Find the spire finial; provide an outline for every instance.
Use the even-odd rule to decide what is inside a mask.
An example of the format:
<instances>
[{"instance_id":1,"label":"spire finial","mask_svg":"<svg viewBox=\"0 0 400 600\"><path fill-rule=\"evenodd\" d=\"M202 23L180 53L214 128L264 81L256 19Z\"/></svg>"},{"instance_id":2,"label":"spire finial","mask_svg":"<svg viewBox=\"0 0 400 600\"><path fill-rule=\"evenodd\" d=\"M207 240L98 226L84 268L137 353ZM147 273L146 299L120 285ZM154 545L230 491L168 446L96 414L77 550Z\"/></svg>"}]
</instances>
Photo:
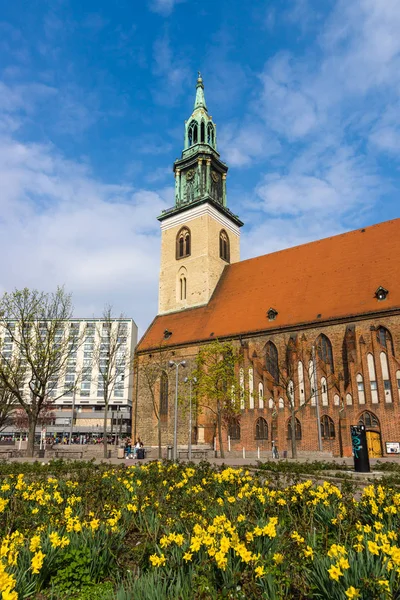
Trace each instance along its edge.
<instances>
[{"instance_id":1,"label":"spire finial","mask_svg":"<svg viewBox=\"0 0 400 600\"><path fill-rule=\"evenodd\" d=\"M204 93L204 86L202 76L200 71L198 71L198 75L196 87L196 97L194 107L194 109L201 108L202 108L207 111L207 108Z\"/></svg>"}]
</instances>

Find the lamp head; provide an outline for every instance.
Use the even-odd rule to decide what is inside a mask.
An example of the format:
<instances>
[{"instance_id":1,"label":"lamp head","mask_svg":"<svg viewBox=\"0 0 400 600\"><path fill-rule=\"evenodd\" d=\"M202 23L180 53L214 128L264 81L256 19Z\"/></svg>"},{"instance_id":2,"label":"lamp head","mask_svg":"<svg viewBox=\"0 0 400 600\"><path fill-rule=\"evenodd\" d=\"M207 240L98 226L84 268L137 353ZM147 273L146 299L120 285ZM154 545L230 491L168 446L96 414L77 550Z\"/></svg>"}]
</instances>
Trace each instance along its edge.
<instances>
[{"instance_id":1,"label":"lamp head","mask_svg":"<svg viewBox=\"0 0 400 600\"><path fill-rule=\"evenodd\" d=\"M174 361L170 360L168 364L170 368L171 366L171 368L175 365Z\"/></svg>"},{"instance_id":2,"label":"lamp head","mask_svg":"<svg viewBox=\"0 0 400 600\"><path fill-rule=\"evenodd\" d=\"M186 365L186 361L184 360L182 361L180 362L182 363L180 363L182 367L185 367Z\"/></svg>"}]
</instances>

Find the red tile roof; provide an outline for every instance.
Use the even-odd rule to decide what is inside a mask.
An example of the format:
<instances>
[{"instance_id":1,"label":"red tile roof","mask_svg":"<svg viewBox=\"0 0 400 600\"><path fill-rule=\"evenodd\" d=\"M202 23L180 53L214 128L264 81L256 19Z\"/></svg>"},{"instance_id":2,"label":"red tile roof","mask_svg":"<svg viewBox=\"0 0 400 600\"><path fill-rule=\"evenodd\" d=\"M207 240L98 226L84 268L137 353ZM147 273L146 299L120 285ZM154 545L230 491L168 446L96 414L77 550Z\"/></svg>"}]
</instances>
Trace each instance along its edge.
<instances>
[{"instance_id":1,"label":"red tile roof","mask_svg":"<svg viewBox=\"0 0 400 600\"><path fill-rule=\"evenodd\" d=\"M212 297L207 305L156 317L139 343L139 351L166 345L175 345L304 324L400 307L400 218L372 226L247 260L227 266ZM373 296L380 285L390 291L385 301L379 301ZM278 312L275 320L269 321L266 314L270 306ZM165 329L173 333L167 342L163 339Z\"/></svg>"}]
</instances>

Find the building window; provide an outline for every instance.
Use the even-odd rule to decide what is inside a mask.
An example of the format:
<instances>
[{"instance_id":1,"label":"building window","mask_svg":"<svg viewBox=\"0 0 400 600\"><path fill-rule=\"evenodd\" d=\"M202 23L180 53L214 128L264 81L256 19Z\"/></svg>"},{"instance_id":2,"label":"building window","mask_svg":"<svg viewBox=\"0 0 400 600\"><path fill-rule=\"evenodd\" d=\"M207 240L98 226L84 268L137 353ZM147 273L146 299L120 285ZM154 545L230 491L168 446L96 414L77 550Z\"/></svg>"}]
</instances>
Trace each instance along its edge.
<instances>
[{"instance_id":1,"label":"building window","mask_svg":"<svg viewBox=\"0 0 400 600\"><path fill-rule=\"evenodd\" d=\"M231 440L240 440L240 424L238 420L234 419L230 421L228 428L228 432Z\"/></svg>"},{"instance_id":2,"label":"building window","mask_svg":"<svg viewBox=\"0 0 400 600\"><path fill-rule=\"evenodd\" d=\"M352 395L349 393L347 393L346 398L346 404L348 405L352 405L353 401L352 399Z\"/></svg>"},{"instance_id":3,"label":"building window","mask_svg":"<svg viewBox=\"0 0 400 600\"><path fill-rule=\"evenodd\" d=\"M387 355L383 350L380 354L380 359L382 376L384 385L385 397L385 402L391 403L392 401L391 386L389 376L389 372Z\"/></svg>"},{"instance_id":4,"label":"building window","mask_svg":"<svg viewBox=\"0 0 400 600\"><path fill-rule=\"evenodd\" d=\"M327 381L325 377L322 377L321 380L321 387L322 405L324 406L328 406L329 401L328 400Z\"/></svg>"},{"instance_id":5,"label":"building window","mask_svg":"<svg viewBox=\"0 0 400 600\"><path fill-rule=\"evenodd\" d=\"M161 416L166 416L168 413L168 376L164 370L161 375L160 382L160 408L159 408Z\"/></svg>"},{"instance_id":6,"label":"building window","mask_svg":"<svg viewBox=\"0 0 400 600\"><path fill-rule=\"evenodd\" d=\"M333 421L332 418L327 415L323 415L320 420L321 428L321 437L324 439L335 439L335 426Z\"/></svg>"},{"instance_id":7,"label":"building window","mask_svg":"<svg viewBox=\"0 0 400 600\"><path fill-rule=\"evenodd\" d=\"M305 402L304 378L304 372L303 365L302 361L298 361L298 375L299 389L300 401L300 405L303 405Z\"/></svg>"},{"instance_id":8,"label":"building window","mask_svg":"<svg viewBox=\"0 0 400 600\"><path fill-rule=\"evenodd\" d=\"M182 274L180 277L180 300L186 300L187 294L187 281L185 275Z\"/></svg>"},{"instance_id":9,"label":"building window","mask_svg":"<svg viewBox=\"0 0 400 600\"><path fill-rule=\"evenodd\" d=\"M370 352L367 356L368 372L370 381L371 397L372 403L378 403L379 401L377 386L377 380L376 376L375 363L373 355Z\"/></svg>"},{"instance_id":10,"label":"building window","mask_svg":"<svg viewBox=\"0 0 400 600\"><path fill-rule=\"evenodd\" d=\"M214 129L212 124L210 122L207 127L207 143L210 145L214 146Z\"/></svg>"},{"instance_id":11,"label":"building window","mask_svg":"<svg viewBox=\"0 0 400 600\"><path fill-rule=\"evenodd\" d=\"M266 344L266 369L271 375L275 383L279 383L278 351L276 347L271 341Z\"/></svg>"},{"instance_id":12,"label":"building window","mask_svg":"<svg viewBox=\"0 0 400 600\"><path fill-rule=\"evenodd\" d=\"M317 349L318 355L321 361L328 365L329 364L332 372L334 372L334 366L333 359L332 346L330 340L324 334L320 334L317 340Z\"/></svg>"},{"instance_id":13,"label":"building window","mask_svg":"<svg viewBox=\"0 0 400 600\"><path fill-rule=\"evenodd\" d=\"M258 418L256 422L255 435L255 439L260 440L267 440L268 438L268 426L267 422L264 418L260 417L261 418Z\"/></svg>"},{"instance_id":14,"label":"building window","mask_svg":"<svg viewBox=\"0 0 400 600\"><path fill-rule=\"evenodd\" d=\"M258 387L259 405L259 409L263 409L264 407L264 387L262 382L260 382Z\"/></svg>"},{"instance_id":15,"label":"building window","mask_svg":"<svg viewBox=\"0 0 400 600\"><path fill-rule=\"evenodd\" d=\"M357 382L358 398L359 404L365 404L365 395L364 384L362 375L359 372L356 377Z\"/></svg>"},{"instance_id":16,"label":"building window","mask_svg":"<svg viewBox=\"0 0 400 600\"><path fill-rule=\"evenodd\" d=\"M295 428L295 439L297 440L301 440L302 438L302 430L300 422L296 417L295 419L295 423L296 421ZM292 428L291 419L289 419L287 423L287 439L290 440L292 439Z\"/></svg>"},{"instance_id":17,"label":"building window","mask_svg":"<svg viewBox=\"0 0 400 600\"><path fill-rule=\"evenodd\" d=\"M389 330L382 326L380 326L377 330L377 340L380 344L382 346L387 350L394 354L394 350L392 337L390 332L389 331Z\"/></svg>"},{"instance_id":18,"label":"building window","mask_svg":"<svg viewBox=\"0 0 400 600\"><path fill-rule=\"evenodd\" d=\"M205 141L205 124L203 120L201 121L200 132L200 139L201 143L204 143Z\"/></svg>"},{"instance_id":19,"label":"building window","mask_svg":"<svg viewBox=\"0 0 400 600\"><path fill-rule=\"evenodd\" d=\"M379 421L375 414L374 414L369 411L364 411L361 415L359 419L359 424L363 425L367 428L374 428L379 429L380 427Z\"/></svg>"},{"instance_id":20,"label":"building window","mask_svg":"<svg viewBox=\"0 0 400 600\"><path fill-rule=\"evenodd\" d=\"M190 256L191 252L191 236L190 231L187 227L183 227L178 233L176 241L176 258L178 259Z\"/></svg>"},{"instance_id":21,"label":"building window","mask_svg":"<svg viewBox=\"0 0 400 600\"><path fill-rule=\"evenodd\" d=\"M198 126L196 121L192 121L189 126L188 129L188 145L191 146L198 143Z\"/></svg>"},{"instance_id":22,"label":"building window","mask_svg":"<svg viewBox=\"0 0 400 600\"><path fill-rule=\"evenodd\" d=\"M230 245L229 238L225 230L221 230L219 237L220 257L224 260L229 263L230 261Z\"/></svg>"},{"instance_id":23,"label":"building window","mask_svg":"<svg viewBox=\"0 0 400 600\"><path fill-rule=\"evenodd\" d=\"M250 409L254 409L254 384L253 369L251 366L248 371L249 391L249 407Z\"/></svg>"}]
</instances>

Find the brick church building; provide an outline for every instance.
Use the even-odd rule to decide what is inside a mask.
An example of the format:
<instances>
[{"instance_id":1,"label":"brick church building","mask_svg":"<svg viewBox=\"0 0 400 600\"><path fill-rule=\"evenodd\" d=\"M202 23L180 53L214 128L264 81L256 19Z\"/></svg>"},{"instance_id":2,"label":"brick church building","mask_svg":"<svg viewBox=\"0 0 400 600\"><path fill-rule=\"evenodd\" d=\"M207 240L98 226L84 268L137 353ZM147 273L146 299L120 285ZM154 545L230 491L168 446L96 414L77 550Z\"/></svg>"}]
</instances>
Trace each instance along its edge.
<instances>
[{"instance_id":1,"label":"brick church building","mask_svg":"<svg viewBox=\"0 0 400 600\"><path fill-rule=\"evenodd\" d=\"M136 356L137 372L134 394L133 435L144 437L146 445L156 446L159 434L164 446L173 442L175 377L177 371L180 403L178 419L178 444L187 445L189 430L188 411L183 407L191 392L183 380L190 375L200 346L216 339L232 341L241 351L242 361L238 376L248 398L237 421L228 426L224 434L232 450L270 450L273 439L281 452L290 449L292 431L288 398L296 408L296 435L298 452L322 450L336 456L351 456L350 424L365 423L370 456L384 456L399 449L400 432L400 219L394 220L240 262L240 218L227 208L226 183L228 167L221 160L217 148L216 127L207 109L202 78L198 76L194 112L185 124L185 145L181 158L174 163L175 183L175 206L158 216L161 226L161 266L159 284L159 311L138 345ZM199 445L214 443L215 423L210 413L193 416L191 432L192 442ZM291 380L280 377L282 361L289 354L295 366ZM186 367L168 368L171 360L176 364L186 360ZM148 365L155 364L149 375Z\"/></svg>"}]
</instances>

